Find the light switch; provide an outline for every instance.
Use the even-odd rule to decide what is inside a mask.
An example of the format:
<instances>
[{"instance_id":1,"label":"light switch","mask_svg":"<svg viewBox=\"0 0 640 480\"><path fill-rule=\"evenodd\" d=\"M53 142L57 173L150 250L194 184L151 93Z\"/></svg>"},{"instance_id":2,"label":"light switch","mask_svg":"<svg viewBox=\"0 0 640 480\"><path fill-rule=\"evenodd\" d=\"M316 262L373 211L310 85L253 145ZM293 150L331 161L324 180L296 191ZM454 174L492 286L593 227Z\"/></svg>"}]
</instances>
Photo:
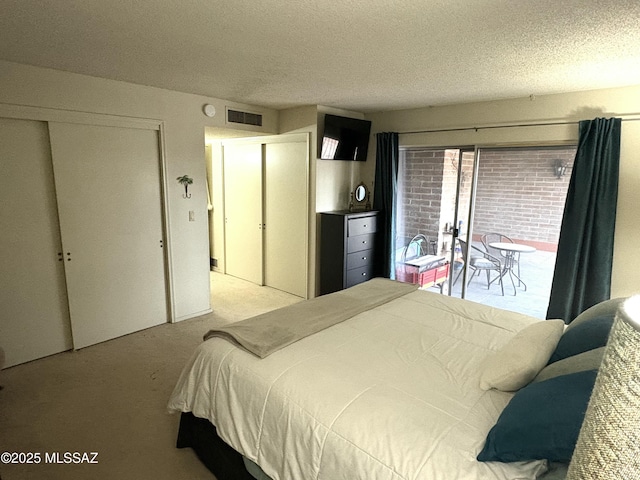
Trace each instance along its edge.
<instances>
[{"instance_id":1,"label":"light switch","mask_svg":"<svg viewBox=\"0 0 640 480\"><path fill-rule=\"evenodd\" d=\"M194 222L195 220L195 212L191 210L189 212L189 220L190 222Z\"/></svg>"}]
</instances>

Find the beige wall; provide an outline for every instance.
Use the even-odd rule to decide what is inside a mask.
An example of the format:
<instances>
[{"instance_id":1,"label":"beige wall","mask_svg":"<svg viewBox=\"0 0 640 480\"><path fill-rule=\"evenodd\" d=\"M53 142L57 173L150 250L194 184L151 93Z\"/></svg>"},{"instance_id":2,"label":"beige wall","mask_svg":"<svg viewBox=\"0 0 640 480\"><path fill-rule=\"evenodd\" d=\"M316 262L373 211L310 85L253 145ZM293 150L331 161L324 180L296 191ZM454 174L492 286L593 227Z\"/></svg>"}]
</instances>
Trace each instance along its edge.
<instances>
[{"instance_id":1,"label":"beige wall","mask_svg":"<svg viewBox=\"0 0 640 480\"><path fill-rule=\"evenodd\" d=\"M640 292L640 249L637 244L640 233L640 141L640 121L631 120L640 117L640 86L623 88L552 95L536 97L379 113L366 116L373 121L373 134L384 131L395 131L400 133L400 144L404 146L463 146L478 145L483 146L517 144L563 144L577 141L578 133L577 121L599 117L623 116L619 194L614 249L614 261L612 285L612 297L627 296ZM411 133L416 131L524 124L532 123L561 123L557 125L501 128L424 133ZM369 151L369 160L375 158L375 148ZM373 180L373 170L367 174Z\"/></svg>"},{"instance_id":2,"label":"beige wall","mask_svg":"<svg viewBox=\"0 0 640 480\"><path fill-rule=\"evenodd\" d=\"M229 106L263 114L263 128L246 128L254 133L277 133L278 113L272 110L227 102L222 100L80 75L0 61L0 104L18 105L95 114L161 120L163 124L163 143L166 167L166 188L168 243L170 249L169 266L172 283L172 312L174 321L184 319L206 312L210 309L208 235L204 127L225 128L225 108ZM185 173L195 179L191 189L192 199L182 199L183 188L174 180ZM206 117L201 111L205 103L213 103L218 113L212 118ZM189 210L194 210L196 222L188 222Z\"/></svg>"},{"instance_id":3,"label":"beige wall","mask_svg":"<svg viewBox=\"0 0 640 480\"><path fill-rule=\"evenodd\" d=\"M209 214L209 254L211 259L215 259L218 264L214 267L214 271L225 272L224 244L224 201L222 147L220 141L212 141L206 144L206 163L210 189L210 200L211 202Z\"/></svg>"},{"instance_id":4,"label":"beige wall","mask_svg":"<svg viewBox=\"0 0 640 480\"><path fill-rule=\"evenodd\" d=\"M317 154L316 207L317 212L340 210L347 209L349 205L351 191L364 179L362 175L366 165L374 162L369 159L365 162L325 160L321 160ZM318 105L317 116L317 130L320 135L324 128L324 115L329 114L362 119L364 115L357 112L337 109ZM371 188L372 182L365 182ZM317 138L318 143L322 140Z\"/></svg>"},{"instance_id":5,"label":"beige wall","mask_svg":"<svg viewBox=\"0 0 640 480\"><path fill-rule=\"evenodd\" d=\"M173 288L173 316L177 321L209 310L209 237L208 233L204 129L220 133L227 129L224 119L225 107L233 107L263 114L264 127L234 127L233 137L246 132L247 136L305 131L312 133L311 158L317 158L317 128L323 112L374 120L368 162L312 161L310 176L310 279L314 279L316 242L315 212L348 208L350 190L362 180L372 189L375 169L375 133L382 131L401 131L400 145L452 146L557 143L576 142L578 125L570 122L604 116L640 114L640 87L634 87L449 106L389 112L366 115L325 107L313 106L277 111L229 102L223 100L0 61L0 103L148 119L162 120L166 171L167 218L171 253L169 261ZM623 121L622 134L621 172L615 243L612 296L630 295L640 290L640 254L635 237L640 229L640 162L640 121ZM422 130L558 122L562 125L486 129L417 134L407 133ZM174 178L187 174L193 177L192 198L188 201L181 198L182 190ZM212 103L219 113L213 118L204 116L201 109L205 103ZM188 210L195 210L196 222L188 222Z\"/></svg>"},{"instance_id":6,"label":"beige wall","mask_svg":"<svg viewBox=\"0 0 640 480\"><path fill-rule=\"evenodd\" d=\"M309 292L316 292L317 278L316 266L319 260L317 244L319 233L316 226L317 222L317 212L321 212L348 209L351 191L363 180L372 189L373 182L366 173L368 167L376 161L370 158L365 162L323 160L319 159L319 135L323 130L325 113L361 119L365 117L362 113L322 106L314 105L283 110L279 112L279 133L309 132L311 135L310 158L315 159L311 161L310 176L310 205L309 254L310 261L309 270Z\"/></svg>"}]
</instances>

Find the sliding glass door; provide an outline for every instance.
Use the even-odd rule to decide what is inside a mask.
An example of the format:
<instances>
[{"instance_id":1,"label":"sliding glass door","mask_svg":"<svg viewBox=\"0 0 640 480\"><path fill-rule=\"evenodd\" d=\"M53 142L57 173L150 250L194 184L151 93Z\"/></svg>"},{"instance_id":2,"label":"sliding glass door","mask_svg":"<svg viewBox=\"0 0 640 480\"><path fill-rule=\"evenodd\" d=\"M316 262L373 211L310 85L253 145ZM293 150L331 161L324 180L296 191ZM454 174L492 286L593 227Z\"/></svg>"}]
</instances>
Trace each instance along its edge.
<instances>
[{"instance_id":1,"label":"sliding glass door","mask_svg":"<svg viewBox=\"0 0 640 480\"><path fill-rule=\"evenodd\" d=\"M471 243L487 255L491 255L500 262L501 275L492 275L493 281L489 287L478 285L480 278L477 274L470 284L466 298L482 303L524 313L545 319L548 304L563 211L573 162L576 150L575 146L549 147L537 147L489 148L480 148L478 156Z\"/></svg>"},{"instance_id":2,"label":"sliding glass door","mask_svg":"<svg viewBox=\"0 0 640 480\"><path fill-rule=\"evenodd\" d=\"M401 150L398 193L396 273L414 272L425 266L412 259L429 254L436 262L447 263L447 280L441 283L427 284L425 288L478 302L545 318L563 209L575 150L574 146L550 147L531 147L487 148L409 148ZM406 282L421 278L405 274ZM427 248L416 248L415 237Z\"/></svg>"},{"instance_id":3,"label":"sliding glass door","mask_svg":"<svg viewBox=\"0 0 640 480\"><path fill-rule=\"evenodd\" d=\"M461 253L455 238L466 228L471 199L474 149L455 148L443 149L413 148L400 150L398 182L398 198L396 216L397 237L396 242L396 276L399 280L420 283L423 288L435 288L447 294L454 284L454 279L461 274L461 263L457 260ZM435 273L433 278L423 272L447 265Z\"/></svg>"}]
</instances>

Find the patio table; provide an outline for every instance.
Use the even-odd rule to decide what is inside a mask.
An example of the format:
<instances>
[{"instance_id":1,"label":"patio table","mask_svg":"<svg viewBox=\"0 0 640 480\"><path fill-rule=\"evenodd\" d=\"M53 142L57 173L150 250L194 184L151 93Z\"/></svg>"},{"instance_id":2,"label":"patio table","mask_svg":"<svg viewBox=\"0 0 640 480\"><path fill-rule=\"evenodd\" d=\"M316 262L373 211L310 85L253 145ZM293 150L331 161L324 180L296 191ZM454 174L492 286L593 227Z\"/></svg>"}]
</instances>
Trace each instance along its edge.
<instances>
[{"instance_id":1,"label":"patio table","mask_svg":"<svg viewBox=\"0 0 640 480\"><path fill-rule=\"evenodd\" d=\"M515 264L515 257L516 253L532 253L536 251L536 248L528 245L508 242L492 242L488 245L504 252L505 259L504 260L504 264L499 278L503 278L508 273L514 289L514 297L516 294L516 286L513 278L514 276L518 279L519 283L523 285L526 292L527 287L524 281L514 272L513 268Z\"/></svg>"}]
</instances>

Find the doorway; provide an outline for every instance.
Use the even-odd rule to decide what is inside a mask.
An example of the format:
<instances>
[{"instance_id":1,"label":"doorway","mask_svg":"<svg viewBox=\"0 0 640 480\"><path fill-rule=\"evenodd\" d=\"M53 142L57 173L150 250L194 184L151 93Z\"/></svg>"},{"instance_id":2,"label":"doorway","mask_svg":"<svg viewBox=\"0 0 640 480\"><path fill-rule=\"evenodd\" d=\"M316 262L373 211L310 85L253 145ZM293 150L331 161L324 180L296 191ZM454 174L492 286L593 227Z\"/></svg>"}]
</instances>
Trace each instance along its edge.
<instances>
[{"instance_id":1,"label":"doorway","mask_svg":"<svg viewBox=\"0 0 640 480\"><path fill-rule=\"evenodd\" d=\"M220 140L208 146L208 166L211 189L210 240L212 264L216 263L213 270L261 285L272 287L305 298L309 296L308 264L309 200L309 135L304 133Z\"/></svg>"},{"instance_id":2,"label":"doorway","mask_svg":"<svg viewBox=\"0 0 640 480\"><path fill-rule=\"evenodd\" d=\"M543 318L546 314L563 209L576 146L530 146L524 147L476 148L472 147L432 148L414 147L400 150L397 213L398 248L400 253L414 235L423 234L428 240L431 254L442 257L450 264L447 288L441 290L450 295ZM497 241L486 236L491 233L501 234L503 239L522 246L520 252L509 253L489 246Z\"/></svg>"}]
</instances>

